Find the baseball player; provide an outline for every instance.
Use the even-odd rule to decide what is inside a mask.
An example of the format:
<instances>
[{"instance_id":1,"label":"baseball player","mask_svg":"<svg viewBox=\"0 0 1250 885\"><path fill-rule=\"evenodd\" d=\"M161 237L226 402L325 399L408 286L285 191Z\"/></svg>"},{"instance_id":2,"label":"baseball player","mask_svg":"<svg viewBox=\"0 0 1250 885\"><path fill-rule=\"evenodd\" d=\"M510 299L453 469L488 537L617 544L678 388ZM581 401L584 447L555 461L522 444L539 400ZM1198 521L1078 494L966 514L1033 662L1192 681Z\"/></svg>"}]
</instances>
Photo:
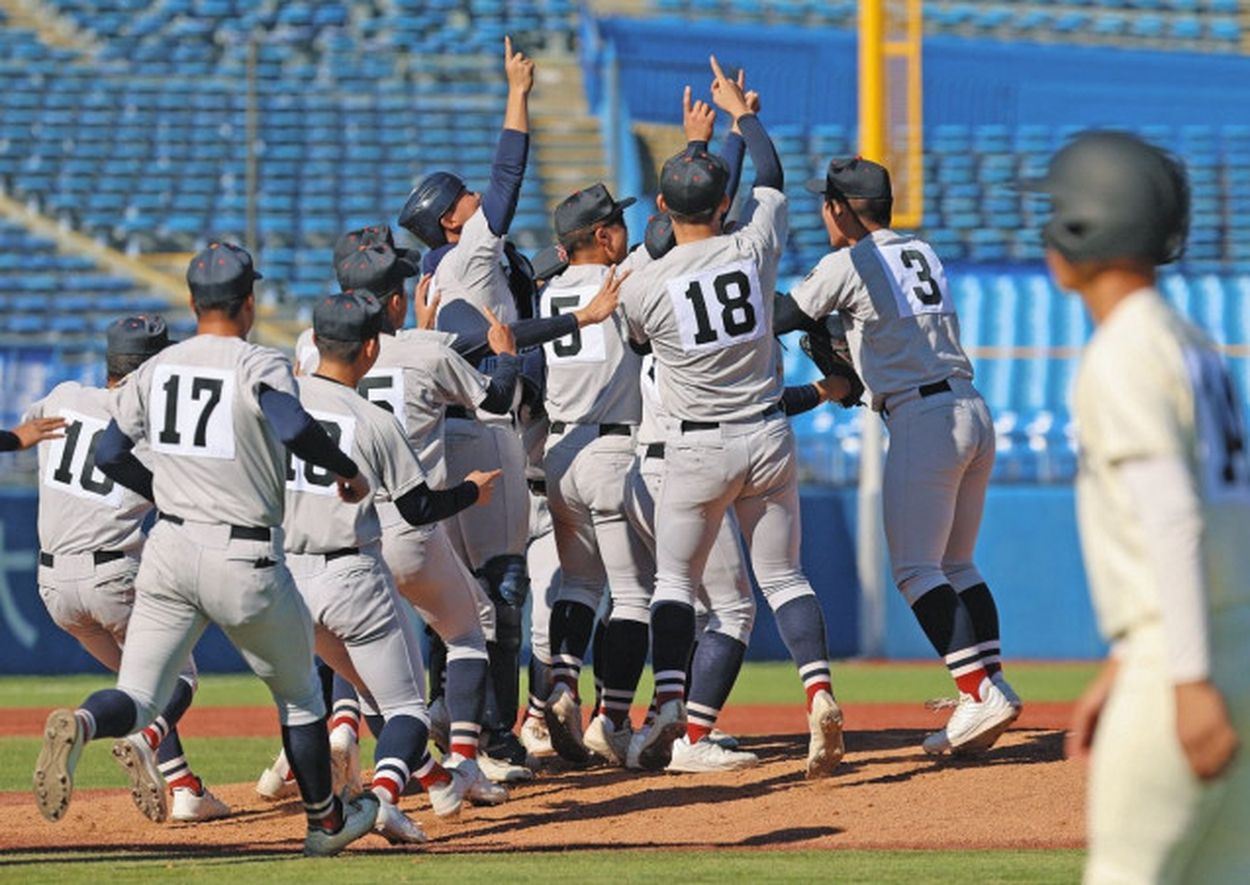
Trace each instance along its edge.
<instances>
[{"instance_id":1,"label":"baseball player","mask_svg":"<svg viewBox=\"0 0 1250 885\"><path fill-rule=\"evenodd\" d=\"M505 239L515 213L526 166L529 142L528 97L533 85L534 65L523 53L513 51L510 38L505 38L505 66L508 90L503 129L491 173L490 186L480 195L468 190L461 178L442 171L426 176L409 195L398 222L430 247L422 267L434 275L433 288L442 297L438 328L461 332L461 327L443 321L449 307L459 301L490 309L505 325L533 313L532 268ZM447 523L457 553L484 583L495 609L495 639L489 645L493 694L487 714L488 748L515 763L523 762L526 751L512 732L519 700L519 661L522 611L528 591L524 556L528 535L529 496L525 485L524 454L511 417L480 421L457 410L448 416L447 478L458 482L473 468L503 469L503 476L490 505L464 513Z\"/></svg>"},{"instance_id":2,"label":"baseball player","mask_svg":"<svg viewBox=\"0 0 1250 885\"><path fill-rule=\"evenodd\" d=\"M35 802L46 819L58 821L69 807L74 769L85 743L98 737L124 737L150 724L169 701L189 651L210 621L219 625L274 695L287 757L296 773L308 821L305 855L333 855L373 828L379 805L373 794L335 796L332 791L325 707L314 666L312 621L285 565L281 532L286 446L305 462L328 470L344 500L357 501L371 493L366 479L299 403L290 365L278 352L245 342L255 317L254 272L250 254L235 245L213 242L191 260L187 276L199 333L153 356L116 388L109 409L113 417L96 449L97 466L115 481L156 502L160 514L145 547L116 688L95 692L76 710L55 710L48 719L34 777ZM163 786L144 770L132 772L135 789L152 797L164 795ZM133 455L134 444L146 440L151 450L151 471Z\"/></svg>"},{"instance_id":3,"label":"baseball player","mask_svg":"<svg viewBox=\"0 0 1250 885\"><path fill-rule=\"evenodd\" d=\"M1226 367L1209 339L1166 303L1156 287L1156 266L1174 261L1183 253L1189 218L1189 194L1181 161L1130 134L1084 132L1052 158L1041 188L1051 197L1051 216L1043 229L1047 262L1058 286L1081 294L1096 330L1082 355L1071 397L1080 454L1077 487L1078 526L1094 609L1112 654L1077 706L1067 748L1072 755L1089 756L1086 883L1235 883L1250 877L1250 850L1243 825L1250 816L1250 767L1239 745L1250 737L1250 648L1244 640L1250 627L1250 553L1245 540L1250 518L1250 470L1241 400Z\"/></svg>"},{"instance_id":4,"label":"baseball player","mask_svg":"<svg viewBox=\"0 0 1250 885\"><path fill-rule=\"evenodd\" d=\"M677 245L664 256L632 274L622 288L621 304L633 341L652 343L662 403L672 422L665 448L665 478L656 507L657 583L651 609L652 652L658 707L656 719L637 749L641 766L658 770L670 762L672 743L686 732L685 671L694 638L694 597L726 509L734 507L762 590L777 611L777 619L806 687L811 735L807 771L810 778L830 775L842 755L842 715L832 696L822 611L800 567L798 544L799 505L793 435L779 404L782 394L779 348L771 334L774 282L787 224L781 169L772 145L737 83L725 77L713 57L713 100L737 121L758 176L740 224L731 234L719 233L728 204L725 193L728 171L722 159L706 152L682 153L664 163L658 207L671 216Z\"/></svg>"},{"instance_id":5,"label":"baseball player","mask_svg":"<svg viewBox=\"0 0 1250 885\"><path fill-rule=\"evenodd\" d=\"M625 515L625 477L633 460L634 438L641 415L639 380L641 356L630 345L619 313L606 322L545 345L547 367L545 407L550 423L544 458L547 498L561 570L561 584L549 618L553 684L545 706L545 718L554 748L569 761L587 762L577 681L606 582L613 603L604 638L605 652L595 666L603 675L605 698L623 698L625 721L645 660L654 569L652 556ZM614 267L626 259L629 239L622 213L635 199L614 200L604 185L598 183L567 198L555 209L555 232L571 263L542 290L540 313L545 317L583 308L605 284L618 288L629 272L616 273ZM609 718L603 744L593 749L622 765L630 735Z\"/></svg>"},{"instance_id":6,"label":"baseball player","mask_svg":"<svg viewBox=\"0 0 1250 885\"><path fill-rule=\"evenodd\" d=\"M455 813L464 794L478 801L503 802L507 793L485 780L472 760L452 753L444 770L428 755L428 716L423 697L423 672L420 644L380 553L382 531L373 498L352 504L338 500L330 474L291 457L287 472L286 548L292 574L314 618L317 654L365 695L386 720L377 740L372 790L381 803L375 830L394 844L426 841L425 833L399 810L396 803L411 775L421 782L439 815ZM382 307L371 294L346 292L323 299L314 310L314 338L320 356L318 372L300 383L300 401L364 472L375 494L384 494L406 522L415 525L431 524L490 496L494 475L474 472L464 483L446 490L432 491L396 417L359 396L355 387L378 357Z\"/></svg>"},{"instance_id":7,"label":"baseball player","mask_svg":"<svg viewBox=\"0 0 1250 885\"><path fill-rule=\"evenodd\" d=\"M65 423L63 419L50 417L48 418L34 418L23 422L12 430L0 430L0 453L24 450L44 441L61 438Z\"/></svg>"},{"instance_id":8,"label":"baseball player","mask_svg":"<svg viewBox=\"0 0 1250 885\"><path fill-rule=\"evenodd\" d=\"M927 242L891 231L892 193L888 171L877 163L857 157L831 161L824 179L807 183L809 190L822 196L822 215L834 250L780 303L781 311L818 320L837 310L843 320L853 361L891 434L883 480L883 513L893 578L959 688L959 701L946 727L923 741L927 753L985 751L1020 714L1021 703L1002 673L997 609L989 588L972 559L995 453L995 432L988 409L972 383L973 369L959 342L958 320L941 262Z\"/></svg>"},{"instance_id":9,"label":"baseball player","mask_svg":"<svg viewBox=\"0 0 1250 885\"><path fill-rule=\"evenodd\" d=\"M117 320L107 328L107 390L65 381L28 409L27 421L62 421L67 432L39 450L39 593L52 619L113 673L118 670L134 598L134 586L144 539L141 525L153 507L149 501L101 474L95 460L96 447L109 421L109 392L148 358L170 344L166 324L160 316L139 315ZM135 793L140 811L185 822L207 820L229 815L230 807L213 795L193 772L184 755L177 730L177 723L190 704L197 684L194 663L189 657L175 684L171 700L150 726L119 741L113 753L128 774L131 763L158 769L172 796L172 808Z\"/></svg>"}]
</instances>

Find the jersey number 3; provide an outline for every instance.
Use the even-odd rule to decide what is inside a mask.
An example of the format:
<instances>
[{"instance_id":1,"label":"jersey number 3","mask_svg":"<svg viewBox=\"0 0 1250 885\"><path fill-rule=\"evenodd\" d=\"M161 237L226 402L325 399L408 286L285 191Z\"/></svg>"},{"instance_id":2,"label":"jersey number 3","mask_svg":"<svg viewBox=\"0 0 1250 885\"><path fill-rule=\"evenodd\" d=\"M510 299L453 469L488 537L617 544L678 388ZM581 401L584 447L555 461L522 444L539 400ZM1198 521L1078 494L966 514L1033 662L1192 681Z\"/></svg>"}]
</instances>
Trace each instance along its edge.
<instances>
[{"instance_id":1,"label":"jersey number 3","mask_svg":"<svg viewBox=\"0 0 1250 885\"><path fill-rule=\"evenodd\" d=\"M234 376L232 371L167 364L154 368L150 393L149 413L156 432L149 437L153 451L169 455L232 459L235 454L233 419Z\"/></svg>"},{"instance_id":2,"label":"jersey number 3","mask_svg":"<svg viewBox=\"0 0 1250 885\"><path fill-rule=\"evenodd\" d=\"M688 352L719 349L758 338L764 333L762 295L757 271L753 263L744 261L669 280L667 287L677 322L683 349Z\"/></svg>"}]
</instances>

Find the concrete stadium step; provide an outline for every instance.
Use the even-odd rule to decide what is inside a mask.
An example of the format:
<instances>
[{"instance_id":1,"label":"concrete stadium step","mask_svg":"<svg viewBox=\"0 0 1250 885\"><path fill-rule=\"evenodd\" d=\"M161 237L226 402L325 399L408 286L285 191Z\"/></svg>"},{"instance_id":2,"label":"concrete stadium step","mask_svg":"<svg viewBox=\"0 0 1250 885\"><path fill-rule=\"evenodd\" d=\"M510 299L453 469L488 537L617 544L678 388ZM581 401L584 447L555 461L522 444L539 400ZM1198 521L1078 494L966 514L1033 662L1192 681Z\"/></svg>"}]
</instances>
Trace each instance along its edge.
<instances>
[{"instance_id":1,"label":"concrete stadium step","mask_svg":"<svg viewBox=\"0 0 1250 885\"><path fill-rule=\"evenodd\" d=\"M533 153L531 165L541 178L546 205L551 211L572 192L598 181L611 181L611 173L606 164L606 155L599 121L587 111L580 65L564 60L538 59L539 81L531 103L531 129L533 133Z\"/></svg>"}]
</instances>

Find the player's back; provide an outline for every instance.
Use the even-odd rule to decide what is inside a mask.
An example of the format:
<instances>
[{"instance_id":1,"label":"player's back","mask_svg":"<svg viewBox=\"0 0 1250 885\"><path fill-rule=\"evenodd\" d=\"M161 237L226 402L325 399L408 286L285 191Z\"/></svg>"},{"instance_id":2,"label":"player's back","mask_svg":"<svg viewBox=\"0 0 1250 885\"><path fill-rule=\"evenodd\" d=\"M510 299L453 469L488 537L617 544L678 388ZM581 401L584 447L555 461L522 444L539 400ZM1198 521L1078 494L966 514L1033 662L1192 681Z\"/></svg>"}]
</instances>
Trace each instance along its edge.
<instances>
[{"instance_id":1,"label":"player's back","mask_svg":"<svg viewBox=\"0 0 1250 885\"><path fill-rule=\"evenodd\" d=\"M617 313L603 323L580 328L574 335L544 344L547 366L545 403L550 420L568 423L637 424L641 417L641 394L639 388L641 357L628 344L624 319ZM608 269L605 265L572 265L547 285L541 296L541 316L548 317L579 310L591 301L599 291Z\"/></svg>"},{"instance_id":2,"label":"player's back","mask_svg":"<svg viewBox=\"0 0 1250 885\"><path fill-rule=\"evenodd\" d=\"M354 388L319 376L300 380L300 402L322 426L342 451L355 461L374 491L398 497L425 480L401 428L393 415L361 397ZM329 471L306 462L288 453L286 475L285 549L292 553L324 553L372 544L381 538L381 528L372 494L356 504L343 502L338 496L335 478Z\"/></svg>"},{"instance_id":3,"label":"player's back","mask_svg":"<svg viewBox=\"0 0 1250 885\"><path fill-rule=\"evenodd\" d=\"M834 284L838 284L837 266L849 264L859 279L850 281L844 314L848 341L865 384L875 397L882 397L953 377L973 379L972 367L962 347L954 301L942 262L928 243L915 237L881 228L846 251L845 257L836 252L824 261L833 267Z\"/></svg>"},{"instance_id":4,"label":"player's back","mask_svg":"<svg viewBox=\"0 0 1250 885\"><path fill-rule=\"evenodd\" d=\"M676 246L663 257L635 272L622 286L622 301L634 338L649 338L657 360L657 382L665 408L675 419L697 421L728 421L754 418L779 401L783 388L779 347L771 333L773 302L780 249L786 230L784 196L778 191L757 187L743 225L734 232Z\"/></svg>"},{"instance_id":5,"label":"player's back","mask_svg":"<svg viewBox=\"0 0 1250 885\"><path fill-rule=\"evenodd\" d=\"M147 361L116 389L111 408L122 432L132 439L146 439L150 447L155 501L161 512L189 521L221 523L237 526L274 526L282 523L285 449L259 407L263 387L292 395L297 393L289 361L278 351L226 336L198 335L169 347Z\"/></svg>"},{"instance_id":6,"label":"player's back","mask_svg":"<svg viewBox=\"0 0 1250 885\"><path fill-rule=\"evenodd\" d=\"M30 417L61 417L67 421L63 437L39 446L39 491L38 528L41 550L55 555L89 553L100 551L136 551L143 545L141 522L152 506L150 502L104 475L96 466L95 453L98 440L109 423L109 391L65 381L29 409ZM148 458L146 445L136 446L137 455L144 460Z\"/></svg>"}]
</instances>

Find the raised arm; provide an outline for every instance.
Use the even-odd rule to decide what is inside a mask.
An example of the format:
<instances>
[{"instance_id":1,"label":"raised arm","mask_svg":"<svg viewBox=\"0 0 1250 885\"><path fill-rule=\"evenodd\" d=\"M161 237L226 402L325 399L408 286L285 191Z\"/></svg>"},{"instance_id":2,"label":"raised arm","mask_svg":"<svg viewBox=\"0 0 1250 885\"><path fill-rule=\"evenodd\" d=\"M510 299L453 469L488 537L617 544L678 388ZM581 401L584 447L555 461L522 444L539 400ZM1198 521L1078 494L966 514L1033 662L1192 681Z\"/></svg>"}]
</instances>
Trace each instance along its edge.
<instances>
[{"instance_id":1,"label":"raised arm","mask_svg":"<svg viewBox=\"0 0 1250 885\"><path fill-rule=\"evenodd\" d=\"M114 418L101 436L96 448L96 464L104 474L119 484L150 501L154 501L153 482L153 474L133 453L135 442L123 433Z\"/></svg>"},{"instance_id":2,"label":"raised arm","mask_svg":"<svg viewBox=\"0 0 1250 885\"><path fill-rule=\"evenodd\" d=\"M521 52L513 52L510 37L505 37L505 67L509 88L503 128L492 167L489 185L482 196L481 207L491 231L495 236L501 237L507 234L516 210L526 167L529 143L528 97L533 85L534 63Z\"/></svg>"},{"instance_id":3,"label":"raised arm","mask_svg":"<svg viewBox=\"0 0 1250 885\"><path fill-rule=\"evenodd\" d=\"M741 133L756 169L756 177L752 187L763 187L782 190L784 185L782 168L771 140L751 108L742 84L726 77L715 57L711 56L710 61L715 78L712 84L713 103L730 114Z\"/></svg>"}]
</instances>

